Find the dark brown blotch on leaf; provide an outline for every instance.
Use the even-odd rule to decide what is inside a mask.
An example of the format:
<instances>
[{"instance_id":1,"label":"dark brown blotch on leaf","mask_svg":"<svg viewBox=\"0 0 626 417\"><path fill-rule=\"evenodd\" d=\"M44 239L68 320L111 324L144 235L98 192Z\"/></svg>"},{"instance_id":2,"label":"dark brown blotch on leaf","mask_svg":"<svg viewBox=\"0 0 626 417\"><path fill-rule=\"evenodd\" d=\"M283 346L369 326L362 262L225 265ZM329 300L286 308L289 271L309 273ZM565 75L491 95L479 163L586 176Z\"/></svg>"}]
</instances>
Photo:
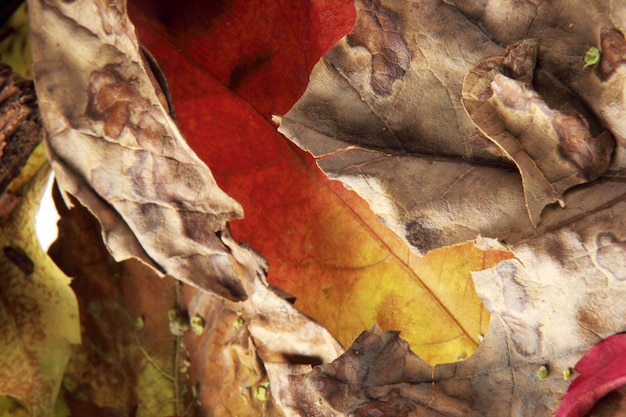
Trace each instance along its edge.
<instances>
[{"instance_id":1,"label":"dark brown blotch on leaf","mask_svg":"<svg viewBox=\"0 0 626 417\"><path fill-rule=\"evenodd\" d=\"M163 223L166 221L164 214L161 209L157 204L143 204L131 216L135 222L141 233L147 233L155 231L162 228Z\"/></svg>"},{"instance_id":2,"label":"dark brown blotch on leaf","mask_svg":"<svg viewBox=\"0 0 626 417\"><path fill-rule=\"evenodd\" d=\"M264 52L251 56L246 55L242 56L232 70L229 78L228 85L233 91L237 91L250 77L268 65L272 59L272 55L267 51L262 51Z\"/></svg>"},{"instance_id":3,"label":"dark brown blotch on leaf","mask_svg":"<svg viewBox=\"0 0 626 417\"><path fill-rule=\"evenodd\" d=\"M379 0L358 0L356 4L357 12L357 20L351 33L347 35L347 43L353 47L360 46L366 48L372 55L371 86L375 93L382 96L391 95L393 82L404 76L409 67L412 55L402 34L402 22L399 14L381 5Z\"/></svg>"},{"instance_id":4,"label":"dark brown blotch on leaf","mask_svg":"<svg viewBox=\"0 0 626 417\"><path fill-rule=\"evenodd\" d=\"M429 227L429 223L428 219L421 218L423 219L417 219L408 223L406 227L406 233L405 238L411 245L417 248L424 253L433 248L440 237L442 232L434 227Z\"/></svg>"},{"instance_id":5,"label":"dark brown blotch on leaf","mask_svg":"<svg viewBox=\"0 0 626 417\"><path fill-rule=\"evenodd\" d=\"M601 32L600 42L601 46L600 74L602 79L605 80L609 78L616 70L622 64L626 63L626 40L623 34L617 30L605 28Z\"/></svg>"},{"instance_id":6,"label":"dark brown blotch on leaf","mask_svg":"<svg viewBox=\"0 0 626 417\"><path fill-rule=\"evenodd\" d=\"M182 226L184 235L190 239L195 241L206 242L217 242L218 240L214 231L219 225L209 221L206 217L204 213L191 210L179 210L181 224Z\"/></svg>"},{"instance_id":7,"label":"dark brown blotch on leaf","mask_svg":"<svg viewBox=\"0 0 626 417\"><path fill-rule=\"evenodd\" d=\"M16 266L23 272L27 275L29 275L33 273L35 269L35 264L28 255L21 247L13 245L3 247L3 252L6 257Z\"/></svg>"},{"instance_id":8,"label":"dark brown blotch on leaf","mask_svg":"<svg viewBox=\"0 0 626 417\"><path fill-rule=\"evenodd\" d=\"M604 132L597 137L593 137L589 130L589 125L583 117L579 116L571 116L556 111L552 120L552 124L559 139L558 149L560 154L575 165L580 172L584 175L587 180L593 180L602 174L608 167L614 147L614 140L608 132Z\"/></svg>"},{"instance_id":9,"label":"dark brown blotch on leaf","mask_svg":"<svg viewBox=\"0 0 626 417\"><path fill-rule=\"evenodd\" d=\"M120 136L124 128L129 124L131 109L131 102L138 94L132 81L126 80L112 63L101 70L93 72L89 78L88 101L88 105L86 111L86 116L94 120L100 121L104 121L104 132L108 137L116 139Z\"/></svg>"},{"instance_id":10,"label":"dark brown blotch on leaf","mask_svg":"<svg viewBox=\"0 0 626 417\"><path fill-rule=\"evenodd\" d=\"M407 417L413 414L418 408L409 402L404 400L399 393L399 390L395 391L390 391L390 397L395 398L395 401L387 399L384 401L368 401L358 406L350 415L357 417L384 416Z\"/></svg>"},{"instance_id":11,"label":"dark brown blotch on leaf","mask_svg":"<svg viewBox=\"0 0 626 417\"><path fill-rule=\"evenodd\" d=\"M535 64L539 50L540 40L532 38L534 39L526 39L508 46L506 52L503 63L510 72L513 78L526 83L532 83L534 78Z\"/></svg>"}]
</instances>

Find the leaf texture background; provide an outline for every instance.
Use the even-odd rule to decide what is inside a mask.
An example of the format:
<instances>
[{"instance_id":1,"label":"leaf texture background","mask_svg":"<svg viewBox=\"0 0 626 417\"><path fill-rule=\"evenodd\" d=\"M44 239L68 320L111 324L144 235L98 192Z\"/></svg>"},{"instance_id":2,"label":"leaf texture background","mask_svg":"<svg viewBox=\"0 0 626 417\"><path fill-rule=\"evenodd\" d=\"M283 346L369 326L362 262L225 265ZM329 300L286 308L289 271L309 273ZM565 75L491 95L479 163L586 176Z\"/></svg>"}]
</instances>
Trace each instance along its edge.
<instances>
[{"instance_id":1,"label":"leaf texture background","mask_svg":"<svg viewBox=\"0 0 626 417\"><path fill-rule=\"evenodd\" d=\"M86 39L121 39L101 63L122 55L133 59L116 63L130 79L120 83L108 65L76 81L52 67L36 67L49 122L69 122L52 133L126 139L123 156L105 161L104 176L91 170L104 162L91 158L75 163L70 149L55 148L55 135L49 141L62 184L98 215L110 248L117 229L140 236L126 250L163 273L169 249L148 233L137 233L136 215L122 215L125 197L106 193L103 178L131 177L112 188L134 192L133 182L151 197L180 193L164 217L168 232L193 223L181 207L197 189L188 183L174 190L144 187L162 182L145 176L155 168L137 156L136 144L169 155L165 142L152 142L134 129L146 120L157 138L172 132L186 162L201 171L217 206L203 212L212 227L198 239L217 244L222 269L200 282L194 273L182 279L233 300L228 300L185 286L177 302L185 325L170 323L184 337L192 365L208 362L191 370L185 398L197 396L205 409L220 415L256 414L419 415L551 415L569 383L561 375L597 340L623 330L624 240L623 136L620 125L621 101L605 92L609 86L621 89L620 31L599 27L610 22L618 28L623 17L614 5L587 7L588 21L567 13L552 14L562 3L524 4L504 15L490 4L425 1L357 1L358 18L350 35L340 41L314 69L308 89L299 103L280 119L282 132L312 152L321 168L358 192L370 204L316 172L313 160L286 143L270 124L270 114L286 111L288 100L303 90L302 73L318 59L304 54L302 62L280 43L282 27L266 33L271 40L220 52L217 45L262 18L245 10L255 2L225 2L201 15L197 4L178 14L162 5L150 10L135 6L142 40L155 54L169 77L182 128L225 190L246 207L247 220L232 222L234 236L261 250L271 260L269 279L297 295L296 306L320 320L347 347L359 331L376 323L388 329L402 328L418 358L396 334L374 328L360 336L344 354L332 337L265 286L263 260L231 238L224 224L242 214L236 202L214 187L212 174L193 156L164 110L165 104L144 68L136 41L123 39L133 32L120 10L108 10L79 31ZM538 67L556 81L542 95L546 102L565 101L561 112L587 126L601 125L611 133L612 163L573 188L565 187L557 196L564 206L529 208L529 185L522 180L515 157L485 129L484 120L495 120L510 131L520 128L496 110L497 119L473 117L461 95L468 74L492 58L507 59L520 30L541 40L535 63L525 53L519 63L531 70L505 74L524 92ZM312 8L295 16L312 22L311 40L295 51L322 50L337 39L349 15L314 2ZM590 26L604 52L597 67L583 68L580 61L592 40L561 43ZM129 342L130 352L143 354L145 370L163 369L178 351L162 353L163 363ZM154 308L161 324L142 334L172 341L165 326L164 305ZM142 397L130 388L117 408L131 413ZM497 95L497 88L513 87L491 73L485 95ZM150 303L129 305L133 317L152 316ZM582 99L592 113L578 116L566 106ZM98 302L82 307L97 329ZM129 105L136 98L158 112L145 114ZM85 83L75 98L58 86ZM317 40L317 23L336 22ZM174 282L161 281L169 306ZM270 7L259 16L274 19L281 7ZM175 390L179 378L157 371ZM272 85L270 67L287 75ZM566 159L561 136L554 155ZM474 294L473 286L492 317L487 330L487 313ZM216 375L226 375L226 383L216 390ZM138 332L126 318L127 336ZM289 60L297 61L298 71L290 71ZM184 36L167 30L182 26ZM360 314L342 315L347 306ZM483 344L468 359L483 334ZM65 3L58 10L75 12ZM465 358L459 363L429 366ZM66 118L52 118L56 110ZM579 145L572 150L579 161ZM274 26L258 25L262 32ZM91 399L103 405L111 400Z\"/></svg>"},{"instance_id":2,"label":"leaf texture background","mask_svg":"<svg viewBox=\"0 0 626 417\"><path fill-rule=\"evenodd\" d=\"M560 372L572 366L588 348L600 340L624 329L621 313L624 215L623 138L620 119L607 114L623 114L623 100L609 95L613 91L623 91L622 65L614 57L622 41L623 16L617 3L594 5L581 2L577 11L561 3L510 3L496 7L495 3L420 1L361 1L354 31L330 50L313 71L311 82L301 100L281 120L280 131L316 157L319 166L331 177L339 179L363 196L384 223L421 253L479 236L501 239L515 256L488 270L473 273L476 290L492 316L488 333L473 357L457 364L424 369L420 361L405 374L374 370L376 361L393 355L389 350L377 356L380 341L393 339L375 329L359 338L349 352L323 370L291 378L312 387L328 401L321 404L303 403L303 396L285 405L304 414L329 406L346 415L371 412L430 415L552 415L567 385ZM559 132L553 157L571 168L573 174L560 174L559 180L568 181L581 173L586 185L570 184L554 196L561 206L544 202L510 161L522 155L510 152L491 136L504 132L515 133L541 125L541 103L530 104L530 122L524 122L525 115L509 116L487 103L498 94L497 88L510 88L515 88L548 103L551 118L568 117L573 136ZM582 58L590 45L607 45L599 66L585 68ZM469 109L461 94L475 82L486 87L472 96L482 102ZM511 93L498 99L518 111L527 107ZM538 39L538 51L512 52L530 38ZM496 58L511 65L498 77L488 65ZM476 70L492 74L489 80L468 80L468 74ZM597 138L609 139L602 129L611 133L610 141L595 148ZM549 371L547 379L536 377L541 365ZM591 177L584 172L594 166L604 166ZM503 247L486 238L486 248ZM330 380L339 384L328 389L322 382ZM362 386L363 375L376 375ZM530 156L528 167L541 165ZM589 107L591 114L572 109ZM372 24L372 15L381 23L380 27ZM391 62L381 64L381 55Z\"/></svg>"}]
</instances>

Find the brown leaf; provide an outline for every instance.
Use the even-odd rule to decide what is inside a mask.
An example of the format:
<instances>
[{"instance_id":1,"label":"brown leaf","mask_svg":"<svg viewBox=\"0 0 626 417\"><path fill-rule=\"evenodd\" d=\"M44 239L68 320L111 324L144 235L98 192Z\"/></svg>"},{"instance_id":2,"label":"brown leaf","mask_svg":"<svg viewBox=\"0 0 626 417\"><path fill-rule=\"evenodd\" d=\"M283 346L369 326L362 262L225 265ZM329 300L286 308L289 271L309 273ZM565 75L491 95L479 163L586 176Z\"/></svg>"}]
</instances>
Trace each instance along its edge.
<instances>
[{"instance_id":1,"label":"brown leaf","mask_svg":"<svg viewBox=\"0 0 626 417\"><path fill-rule=\"evenodd\" d=\"M477 291L492 315L489 330L477 351L467 361L430 368L409 353L400 360L396 351L407 352L407 346L389 334L382 339L394 341L381 352L380 337L376 330L359 341L339 360L308 375L293 372L289 384L304 384L305 394L282 385L278 395L284 395L284 407L297 410L301 415L329 404L347 415L363 409L380 411L383 415L402 414L403 410L421 411L425 415L492 415L549 416L555 410L569 383L563 376L563 372L571 368L588 348L603 338L626 329L622 318L626 313L621 302L626 290L623 272L624 236L610 232L618 218L618 226L624 223L623 213L626 208L623 196L623 186L604 181L597 186L575 191L567 196L580 212L586 211L584 204L594 205L600 201L605 208L585 217L571 220L569 227L555 229L513 246L515 259L504 261L490 270L473 273ZM373 370L380 363L387 366L381 378L363 382L363 374L379 376ZM327 401L313 404L304 399L317 395L323 396ZM544 380L536 376L543 365L549 373ZM485 239L483 246L491 248L501 246ZM335 389L323 390L330 383L334 384ZM402 369L417 369L402 375ZM387 376L399 372L395 379ZM345 367L358 370L346 372ZM342 393L331 396L330 391Z\"/></svg>"},{"instance_id":2,"label":"brown leaf","mask_svg":"<svg viewBox=\"0 0 626 417\"><path fill-rule=\"evenodd\" d=\"M78 204L70 210L64 204L59 194L54 193L61 218L59 225L59 238L50 248L50 254L62 270L73 277L72 288L79 302L82 345L74 347L63 377L63 386L67 403L72 410L83 410L84 415L106 413L105 409L114 409L125 415L146 415L161 417L183 413L186 409L189 416L197 416L201 413L190 385L185 363L185 350L181 345L181 338L171 333L168 312L177 309L177 291L180 283L170 277L159 279L152 270L137 260L129 260L119 263L114 262L103 243L98 223L88 210ZM76 398L85 401L76 403Z\"/></svg>"},{"instance_id":3,"label":"brown leaf","mask_svg":"<svg viewBox=\"0 0 626 417\"><path fill-rule=\"evenodd\" d=\"M153 78L142 56L134 29L126 15L125 4L91 3L34 0L28 5L33 43L35 84L45 127L48 133L46 143L57 179L64 192L73 195L93 212L101 223L105 242L117 261L135 257L161 273L167 273L178 279L232 300L241 300L247 297L241 280L243 271L253 277L262 272L264 261L253 257L246 257L252 264L240 264L241 253L247 251L227 238L226 221L242 216L241 206L219 189L209 169L190 149L166 111L159 88L152 83Z\"/></svg>"},{"instance_id":4,"label":"brown leaf","mask_svg":"<svg viewBox=\"0 0 626 417\"><path fill-rule=\"evenodd\" d=\"M288 379L290 387L297 386L302 387L296 390L283 385L279 393L286 408L291 410L297 415L328 415L328 410L334 410L337 416L353 415L358 416L378 415L385 416L456 416L513 415L528 416L548 415L567 385L558 369L572 360L571 354L547 364L552 370L552 377L540 380L537 374L543 363L522 362L514 358L506 358L506 352L490 359L488 354L483 355L485 349L481 346L474 356L467 361L454 364L439 365L433 369L425 364L408 349L408 345L393 332L383 332L376 328L360 336L349 350L332 364L320 366L308 374L293 374ZM507 346L503 344L489 346L486 339L487 350L491 353ZM473 360L475 355L479 361Z\"/></svg>"},{"instance_id":5,"label":"brown leaf","mask_svg":"<svg viewBox=\"0 0 626 417\"><path fill-rule=\"evenodd\" d=\"M408 350L408 345L392 332L383 333L376 328L362 335L345 354L331 364L323 365L308 373L293 371L281 382L271 382L284 407L297 415L322 415L329 410L336 410L339 415L364 415L368 412L390 415L462 416L485 415L549 416L554 412L569 383L564 377L590 346L609 335L626 330L623 318L626 312L621 301L626 293L626 282L622 273L624 237L596 232L611 227L616 218L622 218L626 205L621 197L618 203L575 222L568 228L560 228L511 247L517 258L503 261L492 269L473 273L477 291L492 315L489 329L477 351L466 361L429 367ZM486 248L501 247L495 241L484 240L481 246ZM598 270L600 257L608 269ZM618 246L607 247L608 243L618 240Z\"/></svg>"},{"instance_id":6,"label":"brown leaf","mask_svg":"<svg viewBox=\"0 0 626 417\"><path fill-rule=\"evenodd\" d=\"M281 415L281 410L272 405L267 373L276 373L294 363L306 367L333 360L343 351L339 343L325 330L270 290L265 280L265 262L254 251L233 241L225 222L242 214L239 205L218 189L208 168L193 154L166 113L140 55L138 45L121 4L49 2L31 2L30 8L34 39L36 85L48 134L47 144L59 182L71 207L73 195L97 217L108 248L117 259L136 257L160 272L166 272L197 287L184 287L180 300L175 297L177 285L169 278L156 282L140 263L130 260L117 265L98 249L91 232L98 231L76 206L62 217L64 235L53 249L60 264L76 277L75 287L80 296L85 338L92 342L77 351L67 371L66 386L73 396L84 395L97 407L112 407L127 413L136 408L151 415L166 413L186 414L184 407L197 386L197 398L210 415ZM184 338L190 364L180 359L180 337ZM192 388L185 382L182 365L190 372ZM102 372L112 362L116 366L111 373ZM85 253L77 257L79 247L85 246ZM79 228L71 221L87 222ZM154 401L163 400L162 409Z\"/></svg>"},{"instance_id":7,"label":"brown leaf","mask_svg":"<svg viewBox=\"0 0 626 417\"><path fill-rule=\"evenodd\" d=\"M66 272L74 277L73 286L80 303L83 344L74 350L64 377L64 386L68 395L89 400L83 406L91 408L114 408L130 415L136 409L138 415L196 415L200 413L223 416L282 416L282 411L273 399L269 378L295 362L306 368L335 359L343 350L327 331L303 315L273 292L258 277L254 286L245 287L250 298L243 302L233 302L190 286L181 287L170 276L158 281L151 270L134 260L117 263L111 259L100 241L97 221L80 205L69 210L61 206L60 239L50 248L55 260Z\"/></svg>"},{"instance_id":8,"label":"brown leaf","mask_svg":"<svg viewBox=\"0 0 626 417\"><path fill-rule=\"evenodd\" d=\"M399 37L405 40L411 58L405 73L395 76L390 94L380 94L372 87L376 50L369 51L342 39L313 70L310 85L301 100L281 119L280 131L318 158L318 165L332 178L338 178L365 198L385 223L420 252L469 240L479 235L508 240L536 233L534 227L544 225L545 207L564 202L563 193L602 175L623 177L626 142L622 119L624 100L614 92L622 90L624 65L619 64L604 82L594 68L584 68L583 55L598 40L591 36L596 31L614 53L602 54L601 62L619 62L619 42L601 27L625 21L615 8L587 4L581 0L576 7L555 2L497 8L478 2L452 2L422 1L410 3L391 1L361 1L354 31L359 35L373 14L381 21L392 18ZM396 48L391 38L381 37L379 50ZM424 238L414 239L413 225L420 225ZM558 211L566 220L570 207ZM499 45L510 45L508 52Z\"/></svg>"}]
</instances>

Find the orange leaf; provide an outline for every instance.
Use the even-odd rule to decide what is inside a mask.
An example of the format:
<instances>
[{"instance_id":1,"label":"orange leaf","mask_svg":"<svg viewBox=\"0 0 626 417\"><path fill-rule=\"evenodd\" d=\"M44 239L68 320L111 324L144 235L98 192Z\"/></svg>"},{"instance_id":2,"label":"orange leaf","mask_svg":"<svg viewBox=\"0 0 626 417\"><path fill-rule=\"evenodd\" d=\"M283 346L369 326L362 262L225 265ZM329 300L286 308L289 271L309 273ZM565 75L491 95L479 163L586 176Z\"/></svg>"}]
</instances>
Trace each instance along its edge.
<instances>
[{"instance_id":1,"label":"orange leaf","mask_svg":"<svg viewBox=\"0 0 626 417\"><path fill-rule=\"evenodd\" d=\"M439 250L421 258L411 252L401 239L380 223L364 201L338 183L328 180L317 168L313 159L290 145L268 120L273 112L285 112L306 86L309 71L322 53L344 33L348 32L354 16L352 1L326 5L319 1L280 9L278 0L263 7L251 0L227 2L221 10L204 11L193 5L170 17L151 10L136 7L134 21L141 26L139 33L141 40L159 61L169 81L181 129L196 152L210 167L221 187L242 204L246 219L231 223L233 235L263 253L270 262L269 280L297 297L296 306L322 323L346 346L363 330L377 323L385 329L399 329L415 351L428 362L437 363L456 360L472 354L488 324L488 315L474 291L470 271L491 267L500 260L512 256L507 252L484 252L469 244ZM330 26L331 32L319 31Z\"/></svg>"}]
</instances>

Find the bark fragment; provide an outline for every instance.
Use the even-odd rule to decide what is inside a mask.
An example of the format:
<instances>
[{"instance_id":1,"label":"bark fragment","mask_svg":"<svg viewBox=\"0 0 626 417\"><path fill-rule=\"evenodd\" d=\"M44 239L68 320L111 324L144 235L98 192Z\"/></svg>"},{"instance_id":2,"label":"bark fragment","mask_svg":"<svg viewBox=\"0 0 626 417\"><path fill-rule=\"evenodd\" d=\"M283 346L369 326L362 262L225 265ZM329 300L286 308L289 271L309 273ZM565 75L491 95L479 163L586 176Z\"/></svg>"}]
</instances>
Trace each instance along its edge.
<instances>
[{"instance_id":1,"label":"bark fragment","mask_svg":"<svg viewBox=\"0 0 626 417\"><path fill-rule=\"evenodd\" d=\"M4 64L0 64L0 195L4 192L11 181L17 176L35 147L41 142L43 135L34 89L32 82L23 79Z\"/></svg>"}]
</instances>

